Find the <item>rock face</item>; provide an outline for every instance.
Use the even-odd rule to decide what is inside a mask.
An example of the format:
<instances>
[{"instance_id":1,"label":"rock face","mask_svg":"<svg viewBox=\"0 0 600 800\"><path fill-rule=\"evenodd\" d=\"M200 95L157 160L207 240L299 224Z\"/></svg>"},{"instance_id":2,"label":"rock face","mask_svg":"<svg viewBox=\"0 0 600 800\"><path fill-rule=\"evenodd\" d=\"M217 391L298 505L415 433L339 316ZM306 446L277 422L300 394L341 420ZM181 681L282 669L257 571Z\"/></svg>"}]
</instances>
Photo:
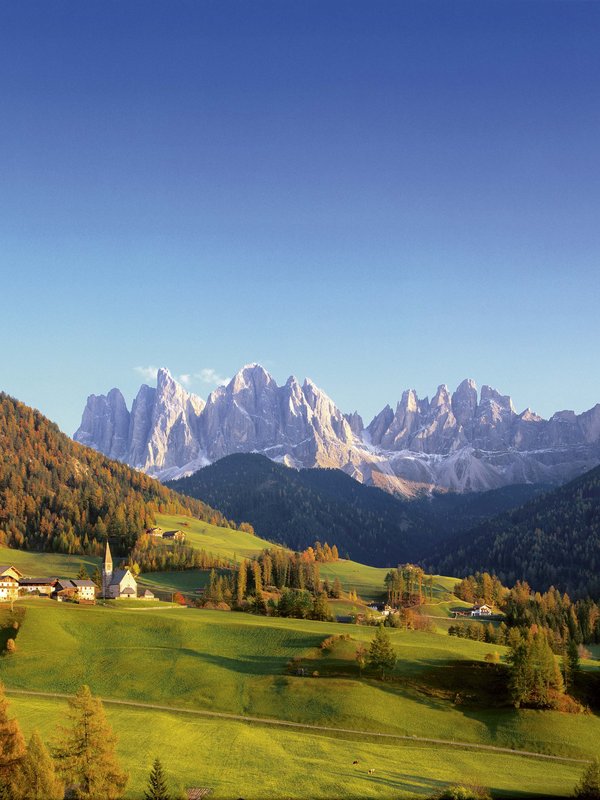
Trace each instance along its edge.
<instances>
[{"instance_id":1,"label":"rock face","mask_svg":"<svg viewBox=\"0 0 600 800\"><path fill-rule=\"evenodd\" d=\"M562 410L546 421L528 410L517 415L510 398L485 385L479 393L473 380L464 380L452 394L445 385L439 386L432 400L418 398L415 390L404 391L395 411L387 405L366 428L358 412L344 415L330 398L308 379L301 385L293 376L281 387L259 364L244 366L226 386L219 386L205 402L179 385L164 368L159 370L156 389L142 385L129 413L120 390L114 389L105 396L90 395L74 439L162 479L184 476L224 456L238 452L258 452L293 467L338 467L362 482L407 495L434 488L458 491L481 491L516 483L562 483L600 463L600 404L582 414Z\"/></svg>"}]
</instances>

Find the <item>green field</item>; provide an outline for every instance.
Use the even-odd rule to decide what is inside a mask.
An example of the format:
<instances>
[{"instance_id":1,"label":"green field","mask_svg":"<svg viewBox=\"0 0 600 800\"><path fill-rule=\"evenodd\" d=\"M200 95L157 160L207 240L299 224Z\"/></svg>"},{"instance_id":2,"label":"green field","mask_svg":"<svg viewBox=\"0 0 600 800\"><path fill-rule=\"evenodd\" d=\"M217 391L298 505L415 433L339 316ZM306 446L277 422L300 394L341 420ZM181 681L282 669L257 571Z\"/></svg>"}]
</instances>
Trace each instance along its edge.
<instances>
[{"instance_id":1,"label":"green field","mask_svg":"<svg viewBox=\"0 0 600 800\"><path fill-rule=\"evenodd\" d=\"M351 738L226 721L195 718L178 713L107 706L107 715L119 737L118 752L130 775L127 797L141 798L153 758L159 756L173 785L211 787L217 799L244 797L248 800L287 798L296 800L339 798L405 798L426 797L448 782L470 780L493 787L498 797L564 797L569 795L581 772L581 767L565 763L557 765L535 759L493 753L479 754L441 746L435 748L415 743L390 743L370 738ZM57 721L66 711L65 701L10 696L10 708L19 719L26 733L37 727L47 742L54 740ZM367 774L368 768L376 769L373 776ZM522 795L515 788L523 787Z\"/></svg>"},{"instance_id":2,"label":"green field","mask_svg":"<svg viewBox=\"0 0 600 800\"><path fill-rule=\"evenodd\" d=\"M156 514L157 524L166 531L180 529L186 533L186 544L199 549L203 549L215 555L232 560L238 563L259 553L266 548L279 548L280 546L269 542L257 536L241 531L216 526L206 522L180 515L174 516Z\"/></svg>"},{"instance_id":3,"label":"green field","mask_svg":"<svg viewBox=\"0 0 600 800\"><path fill-rule=\"evenodd\" d=\"M0 675L7 688L70 693L85 682L100 696L183 709L197 709L364 731L430 737L579 757L594 756L600 736L600 721L595 716L456 705L443 686L449 674L479 664L479 680L487 674L482 660L490 645L435 634L390 631L399 658L393 682L359 679L350 652L355 646L346 642L331 656L318 646L331 633L350 634L355 641L369 642L373 628L181 608L150 608L143 614L115 603L104 607L82 607L38 598L21 601L27 615L17 638L18 653L0 660ZM110 715L121 735L121 751L137 792L151 759L159 752L192 785L211 785L217 797L381 797L426 795L441 779L468 775L515 796L517 789L549 795L567 791L580 770L576 765L436 746L374 741L361 735L334 736L219 720L193 719L165 712L110 707ZM51 728L58 701L11 697L21 718ZM307 678L291 674L288 664L295 659L321 675ZM351 762L355 757L377 770L376 776L352 773ZM343 779L345 796L331 788ZM136 758L141 740L143 758Z\"/></svg>"},{"instance_id":4,"label":"green field","mask_svg":"<svg viewBox=\"0 0 600 800\"><path fill-rule=\"evenodd\" d=\"M96 566L100 565L101 559L93 556L79 555L67 555L59 553L42 553L19 550L0 547L0 563L15 566L24 574L34 577L74 577L83 563L91 574Z\"/></svg>"},{"instance_id":5,"label":"green field","mask_svg":"<svg viewBox=\"0 0 600 800\"><path fill-rule=\"evenodd\" d=\"M467 780L492 788L498 798L568 796L582 769L578 764L422 742L378 739L377 734L430 738L576 758L591 758L599 752L600 720L593 714L572 715L511 709L497 703L494 673L484 661L486 653L504 648L445 635L452 607L468 605L449 596L456 579L435 575L433 601L420 609L436 619L437 633L390 630L398 658L392 679L383 683L372 676L360 677L353 657L357 643L368 644L374 633L369 627L201 610L141 601L116 601L94 607L55 603L43 597L18 601L27 614L17 637L17 654L0 658L0 677L9 690L72 693L84 682L101 698L168 707L163 709L107 705L108 715L120 737L119 752L131 776L129 798L139 797L152 760L158 754L179 785L212 787L214 798L351 798L426 797L448 781ZM238 562L274 545L253 535L183 518L159 515L158 522L164 529L183 528L190 545ZM339 578L345 590L355 589L364 600L383 599L386 570L342 560L321 565L321 577ZM83 561L91 572L99 559L4 550L0 558L32 575L74 575ZM35 724L50 742L65 700L10 694L11 706L28 732ZM165 593L178 590L191 594L206 584L206 570L142 574L140 583ZM193 715L198 711L239 715L354 731L337 734ZM343 599L331 602L334 613L347 614L362 610L362 604ZM318 646L330 634L350 635L326 652ZM299 666L311 677L296 675ZM584 668L598 668L590 660Z\"/></svg>"}]
</instances>

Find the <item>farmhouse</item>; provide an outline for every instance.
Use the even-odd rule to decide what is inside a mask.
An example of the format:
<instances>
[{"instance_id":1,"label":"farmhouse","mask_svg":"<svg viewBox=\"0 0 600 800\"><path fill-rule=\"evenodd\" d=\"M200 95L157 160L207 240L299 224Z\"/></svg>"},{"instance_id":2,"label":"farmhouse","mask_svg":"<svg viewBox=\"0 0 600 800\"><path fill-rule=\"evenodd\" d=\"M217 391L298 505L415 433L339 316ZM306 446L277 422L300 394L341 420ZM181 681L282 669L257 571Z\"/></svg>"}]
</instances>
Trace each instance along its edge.
<instances>
[{"instance_id":1,"label":"farmhouse","mask_svg":"<svg viewBox=\"0 0 600 800\"><path fill-rule=\"evenodd\" d=\"M68 599L86 602L91 602L95 601L96 587L92 580L82 580L60 579L55 582L52 596L58 600Z\"/></svg>"},{"instance_id":2,"label":"farmhouse","mask_svg":"<svg viewBox=\"0 0 600 800\"><path fill-rule=\"evenodd\" d=\"M36 593L50 596L53 591L54 585L57 579L48 577L35 578L29 577L27 578L21 578L19 581L19 588L22 594L27 594Z\"/></svg>"},{"instance_id":3,"label":"farmhouse","mask_svg":"<svg viewBox=\"0 0 600 800\"><path fill-rule=\"evenodd\" d=\"M154 600L155 596L153 592L148 589L146 589L139 595L140 599L147 600Z\"/></svg>"},{"instance_id":4,"label":"farmhouse","mask_svg":"<svg viewBox=\"0 0 600 800\"><path fill-rule=\"evenodd\" d=\"M186 536L184 532L180 530L175 530L173 531L168 531L164 532L162 538L165 540L169 540L178 542L183 543Z\"/></svg>"},{"instance_id":5,"label":"farmhouse","mask_svg":"<svg viewBox=\"0 0 600 800\"><path fill-rule=\"evenodd\" d=\"M19 581L23 576L21 572L12 565L0 565L0 601L9 601L18 599Z\"/></svg>"},{"instance_id":6,"label":"farmhouse","mask_svg":"<svg viewBox=\"0 0 600 800\"><path fill-rule=\"evenodd\" d=\"M475 616L489 616L493 614L493 611L491 607L485 604L479 606L474 606L471 610L470 615L474 617Z\"/></svg>"},{"instance_id":7,"label":"farmhouse","mask_svg":"<svg viewBox=\"0 0 600 800\"><path fill-rule=\"evenodd\" d=\"M114 599L132 597L137 597L137 582L129 569L120 569L114 570L109 544L107 542L104 562L102 572L102 594L104 598Z\"/></svg>"}]
</instances>

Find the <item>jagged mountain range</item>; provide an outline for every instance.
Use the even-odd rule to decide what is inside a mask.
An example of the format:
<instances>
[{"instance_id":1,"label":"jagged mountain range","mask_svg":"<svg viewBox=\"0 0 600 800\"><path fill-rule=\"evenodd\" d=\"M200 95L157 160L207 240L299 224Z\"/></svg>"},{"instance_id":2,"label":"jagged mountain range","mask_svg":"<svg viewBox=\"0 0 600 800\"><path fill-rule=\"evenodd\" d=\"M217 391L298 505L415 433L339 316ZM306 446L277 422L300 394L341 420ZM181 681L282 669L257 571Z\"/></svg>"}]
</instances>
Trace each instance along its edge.
<instances>
[{"instance_id":1,"label":"jagged mountain range","mask_svg":"<svg viewBox=\"0 0 600 800\"><path fill-rule=\"evenodd\" d=\"M261 365L251 364L242 368L226 386L220 386L204 401L181 386L165 368L158 371L156 388L142 385L129 411L121 392L114 388L106 395L90 395L74 439L163 480L186 476L226 455L242 452L259 452L290 467L337 467L361 482L407 496L434 489L463 492L482 491L518 483L560 484L600 464L600 404L577 416L573 411L559 411L546 421L528 409L517 414L510 398L485 385L479 393L473 380L464 380L452 395L445 385L440 386L432 399L419 399L414 389L405 391L394 410L388 405L365 427L359 413L345 414L308 378L301 384L292 376L281 387Z\"/></svg>"}]
</instances>

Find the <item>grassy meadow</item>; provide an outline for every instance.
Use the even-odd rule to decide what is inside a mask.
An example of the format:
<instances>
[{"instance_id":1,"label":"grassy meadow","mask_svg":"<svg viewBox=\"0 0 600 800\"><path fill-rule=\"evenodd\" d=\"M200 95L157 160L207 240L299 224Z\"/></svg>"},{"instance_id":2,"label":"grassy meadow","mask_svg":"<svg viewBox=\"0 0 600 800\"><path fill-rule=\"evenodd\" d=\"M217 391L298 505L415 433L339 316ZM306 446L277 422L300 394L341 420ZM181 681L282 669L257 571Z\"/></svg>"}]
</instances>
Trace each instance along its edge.
<instances>
[{"instance_id":1,"label":"grassy meadow","mask_svg":"<svg viewBox=\"0 0 600 800\"><path fill-rule=\"evenodd\" d=\"M180 786L211 786L214 798L425 798L448 782L466 780L492 788L496 797L568 797L583 768L579 764L430 743L376 738L380 733L504 747L543 754L587 759L599 754L600 719L592 714L572 715L504 707L497 674L483 659L493 649L505 656L504 647L446 636L452 608L466 605L451 596L455 578L434 576L434 599L421 610L438 618L435 633L389 630L398 661L391 677L383 683L368 673L361 677L355 659L356 645L370 643L374 628L328 622L272 618L138 601L114 601L92 607L64 604L33 597L20 600L14 608L25 617L16 637L17 653L0 657L0 677L9 691L10 706L27 733L37 726L49 743L65 707L64 699L10 694L10 690L72 694L84 682L102 698L168 707L164 709L106 705L108 716L119 736L119 754L131 777L127 796L140 797L153 758L158 755ZM165 529L183 528L189 544L238 562L274 545L247 533L219 528L196 520L159 515L158 524ZM337 575L346 591L355 589L364 601L383 598L386 571L342 560L321 565L321 576L333 581ZM83 561L91 572L99 560L86 557L3 550L0 559L34 575L74 575ZM191 594L207 582L205 570L143 574L141 583L152 588ZM196 710L352 730L339 734L193 715ZM363 609L361 601L332 601L333 612L343 614ZM326 650L319 645L331 635L340 637ZM586 662L585 669L597 668L597 662ZM0 618L10 613L4 606Z\"/></svg>"},{"instance_id":2,"label":"grassy meadow","mask_svg":"<svg viewBox=\"0 0 600 800\"><path fill-rule=\"evenodd\" d=\"M107 706L107 716L118 736L118 754L130 773L127 797L141 798L153 758L159 756L174 788L196 786L213 788L213 798L221 800L243 797L249 800L285 798L296 800L338 798L342 799L427 797L449 782L469 780L492 787L497 798L568 797L581 772L581 766L566 763L558 764L524 757L493 753L480 754L441 746L433 747L417 743L390 743L367 737L353 738L277 728L224 720L196 718L182 713ZM11 695L9 708L19 719L26 734L37 728L48 743L56 736L56 722L66 711L66 701ZM367 775L368 768L376 769L374 775Z\"/></svg>"},{"instance_id":3,"label":"grassy meadow","mask_svg":"<svg viewBox=\"0 0 600 800\"><path fill-rule=\"evenodd\" d=\"M15 654L0 659L0 677L9 689L70 693L86 682L101 697L168 706L173 712L109 706L109 715L121 735L121 755L133 776L132 791L138 793L152 757L159 752L190 785L212 785L215 797L378 797L427 795L443 780L467 775L516 797L518 788L558 797L571 786L581 768L572 764L414 743L376 741L368 732L430 737L585 758L595 754L600 736L600 721L594 715L570 715L470 705L468 695L456 703L456 691L484 691L489 670L483 659L490 645L431 633L390 630L398 661L391 681L359 676L354 660L355 643L369 643L373 628L175 607L150 608L143 614L117 603L94 607L55 603L41 597L19 602L26 611ZM185 717L187 708L356 730L361 734L332 735L222 720ZM11 703L23 724L51 728L62 701L11 695ZM320 643L331 634L351 635L352 641L339 640L330 651L321 650ZM370 778L350 764L356 758L378 771ZM296 676L296 665L319 673L319 677ZM343 776L345 796L331 789ZM458 687L447 681L457 675ZM240 786L240 775L249 783Z\"/></svg>"}]
</instances>

